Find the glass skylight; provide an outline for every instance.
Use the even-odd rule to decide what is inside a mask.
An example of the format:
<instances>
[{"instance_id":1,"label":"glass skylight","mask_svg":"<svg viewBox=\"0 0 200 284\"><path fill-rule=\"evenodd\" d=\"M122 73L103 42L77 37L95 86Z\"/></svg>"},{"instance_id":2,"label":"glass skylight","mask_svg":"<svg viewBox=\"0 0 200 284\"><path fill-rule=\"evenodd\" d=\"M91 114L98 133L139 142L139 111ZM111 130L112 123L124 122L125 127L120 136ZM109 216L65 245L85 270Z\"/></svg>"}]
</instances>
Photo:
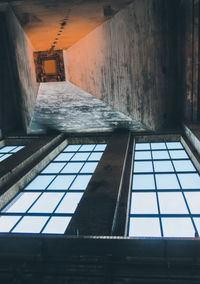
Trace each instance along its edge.
<instances>
[{"instance_id":1,"label":"glass skylight","mask_svg":"<svg viewBox=\"0 0 200 284\"><path fill-rule=\"evenodd\" d=\"M55 234L64 234L71 219L96 168L106 146L106 144L89 144L85 145L69 145L48 164L21 192L0 211L0 232L9 233L32 233ZM6 150L15 151L13 147Z\"/></svg>"},{"instance_id":2,"label":"glass skylight","mask_svg":"<svg viewBox=\"0 0 200 284\"><path fill-rule=\"evenodd\" d=\"M1 162L12 155L17 152L23 148L25 147L23 146L2 146L4 147L0 148L0 162Z\"/></svg>"},{"instance_id":3,"label":"glass skylight","mask_svg":"<svg viewBox=\"0 0 200 284\"><path fill-rule=\"evenodd\" d=\"M129 236L138 237L194 237L200 234L200 176L185 150L180 142L159 142L157 143L136 143L134 154L134 162L132 180L132 190L130 207L129 230Z\"/></svg>"}]
</instances>

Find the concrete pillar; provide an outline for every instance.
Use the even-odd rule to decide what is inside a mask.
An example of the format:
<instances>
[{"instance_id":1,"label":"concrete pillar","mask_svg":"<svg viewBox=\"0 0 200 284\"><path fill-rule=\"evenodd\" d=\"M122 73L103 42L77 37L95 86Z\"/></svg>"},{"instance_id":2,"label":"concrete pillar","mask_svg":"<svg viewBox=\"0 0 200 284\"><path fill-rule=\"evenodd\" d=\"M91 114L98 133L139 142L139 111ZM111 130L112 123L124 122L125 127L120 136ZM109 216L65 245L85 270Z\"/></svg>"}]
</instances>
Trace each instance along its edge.
<instances>
[{"instance_id":1,"label":"concrete pillar","mask_svg":"<svg viewBox=\"0 0 200 284\"><path fill-rule=\"evenodd\" d=\"M129 132L120 132L118 133L114 133L108 143L107 147L97 168L93 175L84 195L77 209L67 230L67 235L75 235L73 234L88 235L108 236L112 235L113 227L113 221L117 215L118 205L121 194L121 191L123 183L123 176L126 162L127 152L127 148L129 144Z\"/></svg>"}]
</instances>

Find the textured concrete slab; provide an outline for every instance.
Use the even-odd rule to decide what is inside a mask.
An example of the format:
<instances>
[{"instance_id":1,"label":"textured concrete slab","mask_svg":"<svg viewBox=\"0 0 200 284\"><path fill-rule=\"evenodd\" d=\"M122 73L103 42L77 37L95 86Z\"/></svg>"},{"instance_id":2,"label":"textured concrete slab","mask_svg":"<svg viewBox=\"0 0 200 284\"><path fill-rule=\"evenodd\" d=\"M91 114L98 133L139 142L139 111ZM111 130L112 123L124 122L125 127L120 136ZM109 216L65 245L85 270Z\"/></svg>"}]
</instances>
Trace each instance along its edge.
<instances>
[{"instance_id":1,"label":"textured concrete slab","mask_svg":"<svg viewBox=\"0 0 200 284\"><path fill-rule=\"evenodd\" d=\"M41 83L32 120L28 128L28 134L36 134L45 133L51 130L57 130L63 132L87 132L110 131L118 127L127 128L136 131L144 131L148 130L145 126L140 123L117 111L116 111L105 103L72 84L68 82L53 82L49 83Z\"/></svg>"},{"instance_id":2,"label":"textured concrete slab","mask_svg":"<svg viewBox=\"0 0 200 284\"><path fill-rule=\"evenodd\" d=\"M122 10L109 20L104 23L71 47L67 49L68 77L69 81L98 98L104 101L117 110L143 123L153 130L171 128L176 126L178 110L176 106L177 104L177 81L176 44L177 36L175 26L177 18L175 14L177 1L134 0L129 6Z\"/></svg>"}]
</instances>

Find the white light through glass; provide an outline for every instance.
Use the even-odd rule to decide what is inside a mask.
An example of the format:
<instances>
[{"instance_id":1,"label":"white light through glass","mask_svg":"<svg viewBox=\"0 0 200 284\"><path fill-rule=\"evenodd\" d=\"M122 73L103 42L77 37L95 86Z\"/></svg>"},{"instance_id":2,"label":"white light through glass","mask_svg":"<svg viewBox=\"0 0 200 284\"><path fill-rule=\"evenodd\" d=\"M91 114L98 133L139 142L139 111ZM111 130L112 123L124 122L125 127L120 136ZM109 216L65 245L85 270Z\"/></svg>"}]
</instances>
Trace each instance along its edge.
<instances>
[{"instance_id":1,"label":"white light through glass","mask_svg":"<svg viewBox=\"0 0 200 284\"><path fill-rule=\"evenodd\" d=\"M134 163L132 179L132 190L130 206L129 231L129 236L136 237L193 237L200 234L200 176L180 142L156 142L151 143L136 143L134 153Z\"/></svg>"},{"instance_id":2,"label":"white light through glass","mask_svg":"<svg viewBox=\"0 0 200 284\"><path fill-rule=\"evenodd\" d=\"M69 145L51 162L25 187L21 193L20 193L1 210L0 215L0 233L32 233L55 234L64 234L90 180L106 147L106 144L86 144L84 145ZM2 154L7 151L16 151L16 147L7 147L3 147Z\"/></svg>"},{"instance_id":3,"label":"white light through glass","mask_svg":"<svg viewBox=\"0 0 200 284\"><path fill-rule=\"evenodd\" d=\"M0 149L0 162L1 162L17 152L23 148L25 147L23 146L5 146L1 148Z\"/></svg>"}]
</instances>

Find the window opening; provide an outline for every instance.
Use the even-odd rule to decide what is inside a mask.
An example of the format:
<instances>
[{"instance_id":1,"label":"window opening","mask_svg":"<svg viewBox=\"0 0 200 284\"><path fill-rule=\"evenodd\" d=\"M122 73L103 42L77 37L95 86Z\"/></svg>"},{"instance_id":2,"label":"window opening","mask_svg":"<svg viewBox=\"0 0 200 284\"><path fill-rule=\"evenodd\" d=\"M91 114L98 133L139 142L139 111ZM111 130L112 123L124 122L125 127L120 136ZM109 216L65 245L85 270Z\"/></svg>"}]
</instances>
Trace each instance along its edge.
<instances>
[{"instance_id":1,"label":"window opening","mask_svg":"<svg viewBox=\"0 0 200 284\"><path fill-rule=\"evenodd\" d=\"M132 181L129 222L129 236L140 237L194 237L200 235L200 179L199 174L189 157L187 153L180 142L161 142L157 143L136 143L135 148Z\"/></svg>"},{"instance_id":2,"label":"window opening","mask_svg":"<svg viewBox=\"0 0 200 284\"><path fill-rule=\"evenodd\" d=\"M0 215L0 232L9 233L40 233L61 234L65 233L67 227L78 205L97 165L106 147L106 144L89 144L85 145L69 145L50 162L36 177L1 210Z\"/></svg>"},{"instance_id":3,"label":"window opening","mask_svg":"<svg viewBox=\"0 0 200 284\"><path fill-rule=\"evenodd\" d=\"M2 146L4 147L0 148L0 162L1 162L10 156L17 152L23 148L25 147L23 146Z\"/></svg>"}]
</instances>

